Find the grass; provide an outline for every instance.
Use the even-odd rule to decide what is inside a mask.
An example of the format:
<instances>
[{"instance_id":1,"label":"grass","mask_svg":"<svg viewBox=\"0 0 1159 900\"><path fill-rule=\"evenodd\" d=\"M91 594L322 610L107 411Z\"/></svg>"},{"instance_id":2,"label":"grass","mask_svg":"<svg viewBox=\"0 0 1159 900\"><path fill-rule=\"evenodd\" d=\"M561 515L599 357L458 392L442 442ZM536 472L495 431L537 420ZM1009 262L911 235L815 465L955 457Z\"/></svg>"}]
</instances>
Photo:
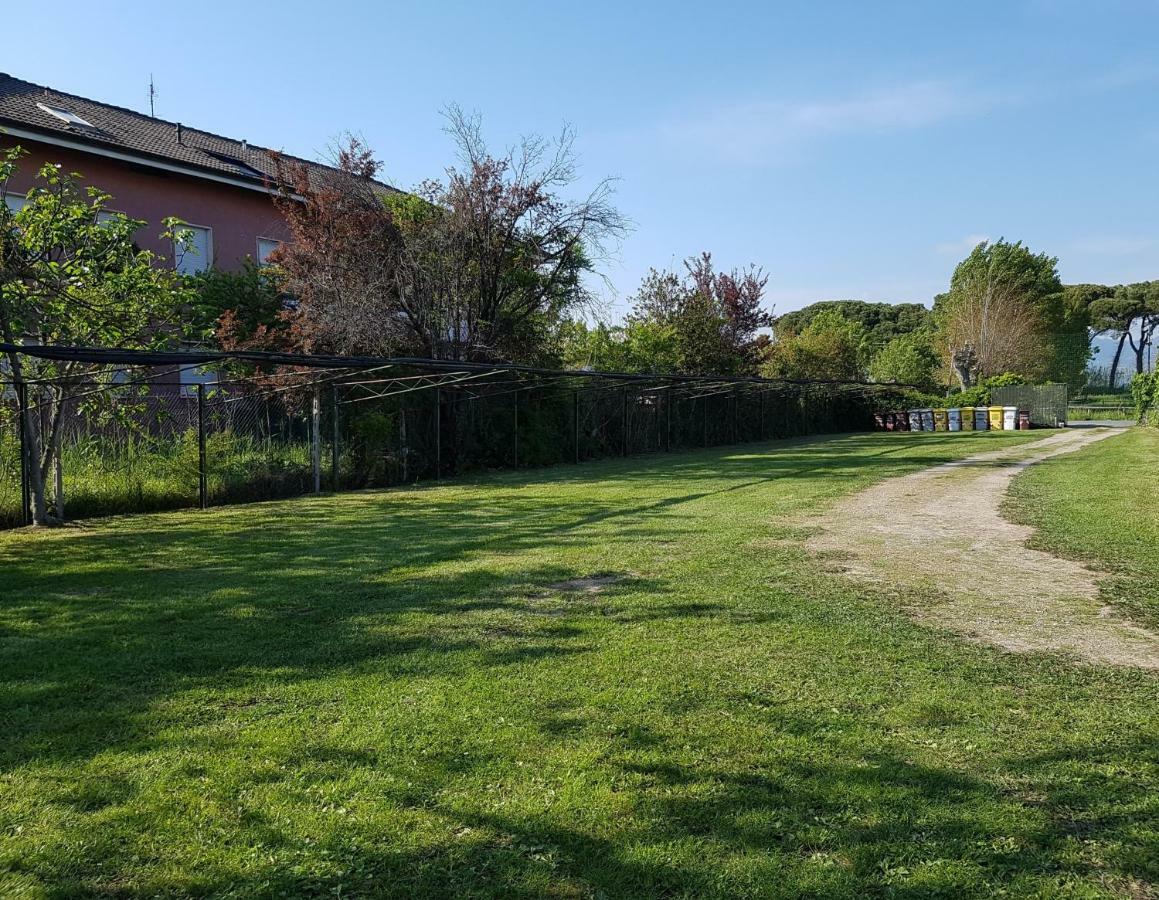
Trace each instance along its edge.
<instances>
[{"instance_id":1,"label":"grass","mask_svg":"<svg viewBox=\"0 0 1159 900\"><path fill-rule=\"evenodd\" d=\"M1103 583L1103 593L1110 602L1120 605L1143 624L1159 629L1159 428L1135 428L1123 435L1097 443L1082 451L1051 460L1020 475L1012 487L1008 509L1012 516L1039 529L1033 544L1054 554L1089 562L1116 575Z\"/></svg>"},{"instance_id":2,"label":"grass","mask_svg":"<svg viewBox=\"0 0 1159 900\"><path fill-rule=\"evenodd\" d=\"M111 444L95 437L69 443L63 450L62 465L67 519L78 519L119 514L187 508L198 504L198 444L194 429L169 438L142 438ZM207 436L207 489L212 503L229 503L290 496L311 490L312 482L309 445L303 441L264 441L225 430ZM17 526L20 520L19 450L15 436L0 434L0 528Z\"/></svg>"},{"instance_id":3,"label":"grass","mask_svg":"<svg viewBox=\"0 0 1159 900\"><path fill-rule=\"evenodd\" d=\"M1076 666L1054 657L1005 655L915 625L898 612L899 597L852 585L803 551L798 517L875 480L1037 434L866 434L499 475L439 486L107 520L70 530L0 533L0 894L35 896L799 897L804 896L1147 896L1159 883L1159 732L1153 674ZM595 574L619 577L599 594L561 588L560 582Z\"/></svg>"},{"instance_id":4,"label":"grass","mask_svg":"<svg viewBox=\"0 0 1159 900\"><path fill-rule=\"evenodd\" d=\"M1067 411L1067 417L1070 422L1087 421L1111 421L1134 420L1136 416L1136 410L1132 401L1115 405L1069 405Z\"/></svg>"}]
</instances>

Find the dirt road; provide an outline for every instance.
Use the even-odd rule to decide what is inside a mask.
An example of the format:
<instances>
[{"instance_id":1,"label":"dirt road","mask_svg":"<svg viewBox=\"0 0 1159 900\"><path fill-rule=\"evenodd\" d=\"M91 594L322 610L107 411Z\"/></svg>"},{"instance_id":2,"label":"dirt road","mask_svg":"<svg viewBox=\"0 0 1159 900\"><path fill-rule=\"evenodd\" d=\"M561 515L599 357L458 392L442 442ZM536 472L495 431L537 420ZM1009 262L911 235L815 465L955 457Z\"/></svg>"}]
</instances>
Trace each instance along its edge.
<instances>
[{"instance_id":1,"label":"dirt road","mask_svg":"<svg viewBox=\"0 0 1159 900\"><path fill-rule=\"evenodd\" d=\"M1029 465L1112 436L1110 429L1059 432L1033 444L998 450L882 482L846 500L812 523L823 530L809 542L814 551L837 551L849 576L927 588L938 600L911 611L920 620L1011 651L1062 651L1090 662L1159 669L1159 635L1134 624L1116 610L1099 602L1097 580L1109 576L1026 546L1033 529L1005 521L999 510L1010 480Z\"/></svg>"}]
</instances>

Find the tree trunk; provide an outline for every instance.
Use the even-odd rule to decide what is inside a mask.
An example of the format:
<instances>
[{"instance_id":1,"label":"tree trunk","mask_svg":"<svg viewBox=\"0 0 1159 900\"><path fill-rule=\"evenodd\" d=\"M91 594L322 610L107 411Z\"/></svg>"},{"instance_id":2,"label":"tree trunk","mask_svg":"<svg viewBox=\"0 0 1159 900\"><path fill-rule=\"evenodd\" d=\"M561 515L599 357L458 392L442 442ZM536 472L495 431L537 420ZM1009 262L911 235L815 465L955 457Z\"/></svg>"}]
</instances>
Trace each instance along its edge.
<instances>
[{"instance_id":1,"label":"tree trunk","mask_svg":"<svg viewBox=\"0 0 1159 900\"><path fill-rule=\"evenodd\" d=\"M1129 330L1124 330L1120 337L1114 357L1110 368L1108 388L1113 391L1116 385L1117 373L1120 360L1123 348L1128 336Z\"/></svg>"},{"instance_id":2,"label":"tree trunk","mask_svg":"<svg viewBox=\"0 0 1159 900\"><path fill-rule=\"evenodd\" d=\"M26 402L23 412L26 465L30 484L32 525L43 526L50 524L43 471L40 462L42 455L42 444L39 423L39 417L35 415L32 406Z\"/></svg>"},{"instance_id":3,"label":"tree trunk","mask_svg":"<svg viewBox=\"0 0 1159 900\"><path fill-rule=\"evenodd\" d=\"M38 417L35 413L34 404L29 402L28 389L20 356L16 353L9 353L8 358L12 382L23 402L19 414L22 422L24 463L23 467L29 480L31 517L33 526L42 526L50 524L42 463L44 456ZM10 331L5 327L3 336L8 343L14 343Z\"/></svg>"}]
</instances>

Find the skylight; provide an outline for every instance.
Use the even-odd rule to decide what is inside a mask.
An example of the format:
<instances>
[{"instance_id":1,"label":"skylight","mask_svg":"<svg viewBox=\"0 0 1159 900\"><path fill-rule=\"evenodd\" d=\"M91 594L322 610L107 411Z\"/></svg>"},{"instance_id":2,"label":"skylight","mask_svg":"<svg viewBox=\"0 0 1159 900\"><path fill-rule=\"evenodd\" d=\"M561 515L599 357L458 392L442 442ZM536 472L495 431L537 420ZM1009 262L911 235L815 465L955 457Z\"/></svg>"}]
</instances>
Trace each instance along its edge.
<instances>
[{"instance_id":1,"label":"skylight","mask_svg":"<svg viewBox=\"0 0 1159 900\"><path fill-rule=\"evenodd\" d=\"M205 153L213 157L219 161L235 167L239 173L259 178L266 178L265 174L241 160L235 157L222 153L211 150L204 150Z\"/></svg>"},{"instance_id":2,"label":"skylight","mask_svg":"<svg viewBox=\"0 0 1159 900\"><path fill-rule=\"evenodd\" d=\"M91 123L67 109L43 103L37 103L38 108L68 124L91 129L95 127Z\"/></svg>"}]
</instances>

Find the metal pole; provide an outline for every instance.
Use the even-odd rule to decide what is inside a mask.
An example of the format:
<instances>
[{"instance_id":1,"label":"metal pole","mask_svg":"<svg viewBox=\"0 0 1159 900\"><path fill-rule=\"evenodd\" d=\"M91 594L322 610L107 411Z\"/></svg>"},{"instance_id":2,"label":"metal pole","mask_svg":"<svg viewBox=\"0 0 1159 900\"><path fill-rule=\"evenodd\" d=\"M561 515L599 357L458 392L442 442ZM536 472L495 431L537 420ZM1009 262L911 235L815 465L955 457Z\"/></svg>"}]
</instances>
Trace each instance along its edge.
<instances>
[{"instance_id":1,"label":"metal pole","mask_svg":"<svg viewBox=\"0 0 1159 900\"><path fill-rule=\"evenodd\" d=\"M622 404L623 408L622 415L623 439L622 454L626 458L629 453L629 443L630 439L629 424L628 393L626 387L622 393Z\"/></svg>"},{"instance_id":2,"label":"metal pole","mask_svg":"<svg viewBox=\"0 0 1159 900\"><path fill-rule=\"evenodd\" d=\"M763 390L759 392L760 407L759 418L759 428L758 433L759 439L763 441L765 438L765 393Z\"/></svg>"},{"instance_id":3,"label":"metal pole","mask_svg":"<svg viewBox=\"0 0 1159 900\"><path fill-rule=\"evenodd\" d=\"M206 443L205 400L205 390L203 382L196 385L197 391L198 443L199 475L199 504L201 509L208 509L208 502L207 464Z\"/></svg>"},{"instance_id":4,"label":"metal pole","mask_svg":"<svg viewBox=\"0 0 1159 900\"><path fill-rule=\"evenodd\" d=\"M63 485L63 481L62 446L58 445L54 463L54 499L57 517L62 523L65 519L65 501Z\"/></svg>"},{"instance_id":5,"label":"metal pole","mask_svg":"<svg viewBox=\"0 0 1159 900\"><path fill-rule=\"evenodd\" d=\"M573 407L574 447L575 463L580 463L580 429L579 406L579 393L576 389L573 393Z\"/></svg>"},{"instance_id":6,"label":"metal pole","mask_svg":"<svg viewBox=\"0 0 1159 900\"><path fill-rule=\"evenodd\" d=\"M671 452L671 412L672 396L669 392L664 398L664 402L666 413L666 451Z\"/></svg>"},{"instance_id":7,"label":"metal pole","mask_svg":"<svg viewBox=\"0 0 1159 900\"><path fill-rule=\"evenodd\" d=\"M436 388L435 395L435 474L436 480L441 479L441 400L441 389Z\"/></svg>"},{"instance_id":8,"label":"metal pole","mask_svg":"<svg viewBox=\"0 0 1159 900\"><path fill-rule=\"evenodd\" d=\"M31 498L29 450L27 436L27 389L25 384L19 382L16 386L18 405L18 425L20 456L21 512L21 525L31 525Z\"/></svg>"},{"instance_id":9,"label":"metal pole","mask_svg":"<svg viewBox=\"0 0 1159 900\"><path fill-rule=\"evenodd\" d=\"M340 486L340 418L339 385L335 383L332 387L332 448L331 469L332 491L337 492Z\"/></svg>"},{"instance_id":10,"label":"metal pole","mask_svg":"<svg viewBox=\"0 0 1159 900\"><path fill-rule=\"evenodd\" d=\"M311 438L311 456L314 486L314 493L321 493L321 447L320 424L321 409L320 386L315 386L312 393L311 416L312 433Z\"/></svg>"},{"instance_id":11,"label":"metal pole","mask_svg":"<svg viewBox=\"0 0 1159 900\"><path fill-rule=\"evenodd\" d=\"M732 406L732 443L735 444L738 442L738 398L735 389L731 396Z\"/></svg>"},{"instance_id":12,"label":"metal pole","mask_svg":"<svg viewBox=\"0 0 1159 900\"><path fill-rule=\"evenodd\" d=\"M513 438L514 450L514 468L519 468L519 391L517 390L513 393L514 403L514 426L513 430L514 434Z\"/></svg>"},{"instance_id":13,"label":"metal pole","mask_svg":"<svg viewBox=\"0 0 1159 900\"><path fill-rule=\"evenodd\" d=\"M701 397L702 413L702 442L704 447L708 447L708 433L707 424L708 420L707 411L707 397Z\"/></svg>"}]
</instances>

